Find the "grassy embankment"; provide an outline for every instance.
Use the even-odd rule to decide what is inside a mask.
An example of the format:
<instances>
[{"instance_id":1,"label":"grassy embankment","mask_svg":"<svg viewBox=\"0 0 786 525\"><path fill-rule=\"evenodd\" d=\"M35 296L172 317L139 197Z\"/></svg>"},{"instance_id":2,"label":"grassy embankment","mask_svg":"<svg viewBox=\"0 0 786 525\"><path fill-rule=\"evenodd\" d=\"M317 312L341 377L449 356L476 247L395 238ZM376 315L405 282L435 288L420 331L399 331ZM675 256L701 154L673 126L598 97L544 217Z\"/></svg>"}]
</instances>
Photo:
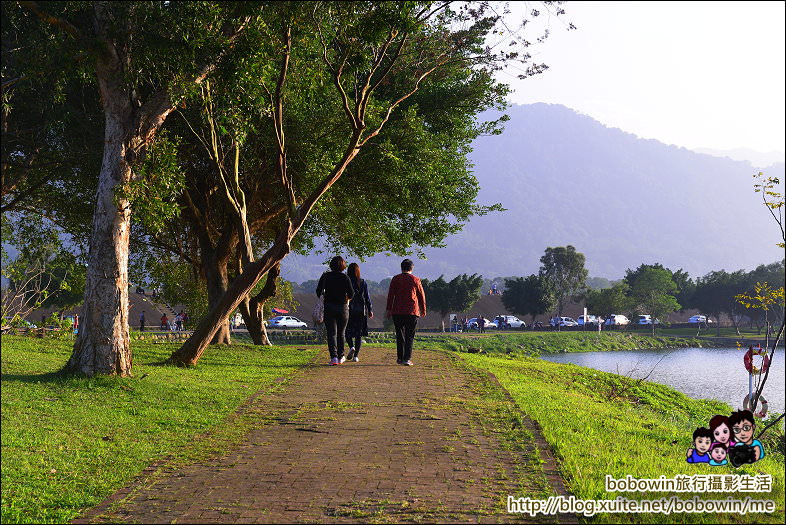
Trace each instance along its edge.
<instances>
[{"instance_id":1,"label":"grassy embankment","mask_svg":"<svg viewBox=\"0 0 786 525\"><path fill-rule=\"evenodd\" d=\"M773 481L771 493L726 493L702 494L701 498L768 499L776 502L777 511L774 515L760 514L684 514L667 517L661 514L604 514L589 520L600 522L643 522L648 523L679 522L784 523L784 464L782 432L779 445L772 428L768 433L770 439L765 442L766 457L759 462L736 469L730 466L714 467L687 464L684 459L696 427L708 425L708 420L715 414L730 414L731 407L716 401L692 399L668 387L568 364L559 364L522 356L473 355L464 353L460 355L472 365L492 372L512 395L519 407L541 426L545 437L559 458L562 472L571 493L581 499L614 499L621 496L631 499L679 497L686 500L695 494L659 493L605 492L605 475L620 479L630 475L636 478L654 478L696 474L771 474Z\"/></svg>"},{"instance_id":2,"label":"grassy embankment","mask_svg":"<svg viewBox=\"0 0 786 525\"><path fill-rule=\"evenodd\" d=\"M621 332L552 332L519 332L510 331L502 333L495 333L482 335L462 334L442 334L417 337L417 346L427 348L443 348L455 351L477 353L481 351L488 353L495 353L530 356L544 353L606 351L692 347L708 346L707 342L694 338L684 338L676 339L671 337L651 336Z\"/></svg>"},{"instance_id":3,"label":"grassy embankment","mask_svg":"<svg viewBox=\"0 0 786 525\"><path fill-rule=\"evenodd\" d=\"M317 348L301 351L293 347L260 348L247 345L208 348L197 367L185 369L160 364L176 349L176 344L134 341L134 378L83 378L57 373L69 357L72 343L62 340L2 336L2 523L65 523L128 483L151 463L164 459L175 464L192 461L221 450L240 440L251 421L235 410L257 391L271 390L312 358ZM233 425L223 425L230 417Z\"/></svg>"}]
</instances>

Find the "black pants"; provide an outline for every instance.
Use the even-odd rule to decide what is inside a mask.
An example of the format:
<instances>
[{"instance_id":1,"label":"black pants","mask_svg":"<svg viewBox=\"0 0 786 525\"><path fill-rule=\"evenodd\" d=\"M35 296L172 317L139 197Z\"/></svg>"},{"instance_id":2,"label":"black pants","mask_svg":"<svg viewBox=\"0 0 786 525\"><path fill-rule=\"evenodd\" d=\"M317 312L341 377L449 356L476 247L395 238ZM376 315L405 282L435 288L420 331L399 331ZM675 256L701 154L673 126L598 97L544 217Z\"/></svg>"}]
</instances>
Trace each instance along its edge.
<instances>
[{"instance_id":1,"label":"black pants","mask_svg":"<svg viewBox=\"0 0 786 525\"><path fill-rule=\"evenodd\" d=\"M329 351L331 359L336 358L341 359L344 355L345 331L349 316L349 308L347 304L342 305L329 303L325 303L324 308L324 325L325 325Z\"/></svg>"},{"instance_id":2,"label":"black pants","mask_svg":"<svg viewBox=\"0 0 786 525\"><path fill-rule=\"evenodd\" d=\"M411 359L412 352L417 321L417 316L413 315L402 315L394 314L392 316L396 333L397 356L398 362L405 362Z\"/></svg>"},{"instance_id":3,"label":"black pants","mask_svg":"<svg viewBox=\"0 0 786 525\"><path fill-rule=\"evenodd\" d=\"M362 336L347 336L347 344L352 348L354 348L354 354L348 357L352 358L359 356L359 352L361 348L362 342Z\"/></svg>"}]
</instances>

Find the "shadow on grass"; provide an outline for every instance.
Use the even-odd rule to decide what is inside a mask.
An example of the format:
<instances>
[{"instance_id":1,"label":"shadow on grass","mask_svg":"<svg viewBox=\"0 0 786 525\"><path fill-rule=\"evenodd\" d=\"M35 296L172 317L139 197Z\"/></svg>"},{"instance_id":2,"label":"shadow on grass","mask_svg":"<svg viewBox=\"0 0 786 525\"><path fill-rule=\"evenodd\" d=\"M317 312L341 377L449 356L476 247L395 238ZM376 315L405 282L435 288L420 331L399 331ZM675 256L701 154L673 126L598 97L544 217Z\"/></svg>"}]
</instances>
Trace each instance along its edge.
<instances>
[{"instance_id":1,"label":"shadow on grass","mask_svg":"<svg viewBox=\"0 0 786 525\"><path fill-rule=\"evenodd\" d=\"M40 374L4 374L0 375L0 380L4 382L43 383L58 383L70 380L75 378L79 378L80 376L67 372L61 370L61 371L52 372Z\"/></svg>"}]
</instances>

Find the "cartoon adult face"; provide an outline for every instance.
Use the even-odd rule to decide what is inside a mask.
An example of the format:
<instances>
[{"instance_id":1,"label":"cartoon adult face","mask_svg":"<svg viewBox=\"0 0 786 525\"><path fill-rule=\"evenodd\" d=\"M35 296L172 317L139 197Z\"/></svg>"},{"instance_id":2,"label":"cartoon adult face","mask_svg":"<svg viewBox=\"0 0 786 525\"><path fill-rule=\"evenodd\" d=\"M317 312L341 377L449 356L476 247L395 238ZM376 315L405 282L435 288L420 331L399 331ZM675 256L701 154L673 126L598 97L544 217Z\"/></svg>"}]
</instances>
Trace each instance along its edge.
<instances>
[{"instance_id":1,"label":"cartoon adult face","mask_svg":"<svg viewBox=\"0 0 786 525\"><path fill-rule=\"evenodd\" d=\"M733 425L732 429L734 433L735 437L738 442L742 442L747 444L751 444L753 440L753 434L756 426L748 421L742 421Z\"/></svg>"},{"instance_id":2,"label":"cartoon adult face","mask_svg":"<svg viewBox=\"0 0 786 525\"><path fill-rule=\"evenodd\" d=\"M731 437L729 428L724 422L717 427L715 429L713 433L715 441L725 444L728 443Z\"/></svg>"},{"instance_id":3,"label":"cartoon adult face","mask_svg":"<svg viewBox=\"0 0 786 525\"><path fill-rule=\"evenodd\" d=\"M709 450L713 440L709 437L698 436L695 440L694 444L697 452L701 454L705 454Z\"/></svg>"},{"instance_id":4,"label":"cartoon adult face","mask_svg":"<svg viewBox=\"0 0 786 525\"><path fill-rule=\"evenodd\" d=\"M750 411L744 410L732 413L728 420L728 424L731 428L736 441L745 443L750 445L753 441L753 436L756 427L753 415Z\"/></svg>"},{"instance_id":5,"label":"cartoon adult face","mask_svg":"<svg viewBox=\"0 0 786 525\"><path fill-rule=\"evenodd\" d=\"M717 446L713 448L710 454L713 460L720 463L726 458L727 452L725 448L721 446Z\"/></svg>"}]
</instances>

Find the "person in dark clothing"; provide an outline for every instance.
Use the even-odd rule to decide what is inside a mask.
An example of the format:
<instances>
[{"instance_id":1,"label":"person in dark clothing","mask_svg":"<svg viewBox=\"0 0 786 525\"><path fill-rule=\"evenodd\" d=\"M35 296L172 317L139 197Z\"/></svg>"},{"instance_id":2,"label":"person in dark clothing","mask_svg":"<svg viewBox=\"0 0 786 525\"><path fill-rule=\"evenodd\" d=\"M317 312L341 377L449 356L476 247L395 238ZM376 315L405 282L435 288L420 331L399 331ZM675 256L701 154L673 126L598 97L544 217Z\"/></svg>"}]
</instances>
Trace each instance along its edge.
<instances>
[{"instance_id":1,"label":"person in dark clothing","mask_svg":"<svg viewBox=\"0 0 786 525\"><path fill-rule=\"evenodd\" d=\"M145 313L143 310L140 315L140 331L143 332L144 332L145 326Z\"/></svg>"},{"instance_id":2,"label":"person in dark clothing","mask_svg":"<svg viewBox=\"0 0 786 525\"><path fill-rule=\"evenodd\" d=\"M368 336L368 318L373 318L372 305L365 280L361 279L360 274L360 269L358 263L351 263L347 269L347 273L353 288L354 294L349 306L349 319L346 330L346 339L349 345L350 349L347 359L355 362L359 361L359 353L361 346L363 336Z\"/></svg>"},{"instance_id":3,"label":"person in dark clothing","mask_svg":"<svg viewBox=\"0 0 786 525\"><path fill-rule=\"evenodd\" d=\"M349 316L349 307L348 302L353 298L354 292L349 277L342 272L346 269L346 263L342 257L334 256L330 263L331 272L322 273L316 291L317 297L323 297L324 303L324 321L328 342L328 348L331 360L330 365L339 365L346 361L344 354L345 331Z\"/></svg>"},{"instance_id":4,"label":"person in dark clothing","mask_svg":"<svg viewBox=\"0 0 786 525\"><path fill-rule=\"evenodd\" d=\"M402 273L393 277L390 284L387 298L386 311L387 317L392 317L396 329L397 364L412 366L411 358L417 321L418 317L426 316L426 307L425 294L420 279L412 274L413 262L406 258L401 264Z\"/></svg>"}]
</instances>

